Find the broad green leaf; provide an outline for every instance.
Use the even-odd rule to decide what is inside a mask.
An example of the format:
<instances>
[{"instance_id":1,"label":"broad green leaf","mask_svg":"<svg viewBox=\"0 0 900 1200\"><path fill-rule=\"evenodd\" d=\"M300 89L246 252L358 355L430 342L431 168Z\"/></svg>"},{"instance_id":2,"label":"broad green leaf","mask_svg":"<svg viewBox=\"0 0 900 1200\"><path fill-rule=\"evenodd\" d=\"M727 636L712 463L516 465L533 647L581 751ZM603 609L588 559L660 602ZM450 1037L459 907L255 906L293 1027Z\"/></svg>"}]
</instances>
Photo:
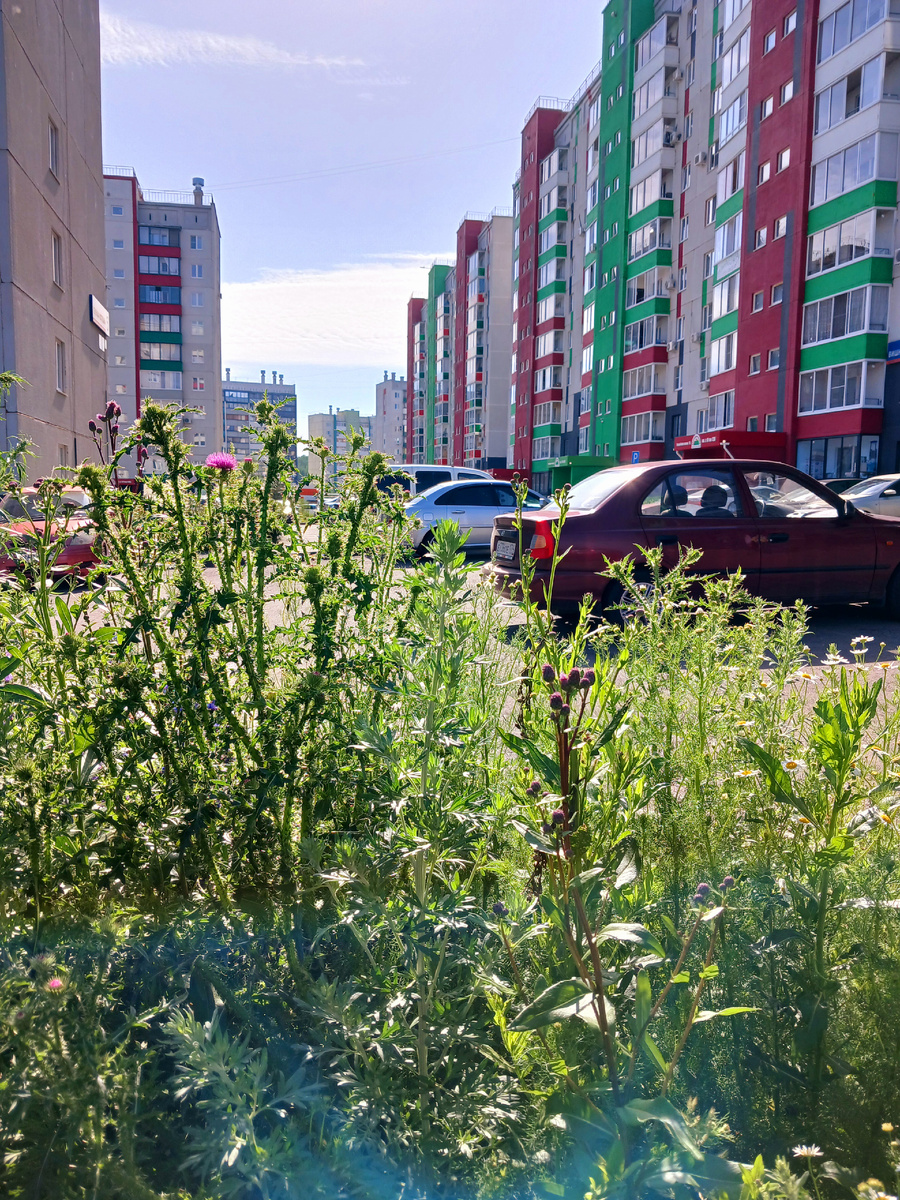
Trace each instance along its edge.
<instances>
[{"instance_id":1,"label":"broad green leaf","mask_svg":"<svg viewBox=\"0 0 900 1200\"><path fill-rule=\"evenodd\" d=\"M518 821L512 821L513 826L531 847L546 854L556 854L557 847L546 837L541 833L531 829L523 823Z\"/></svg>"},{"instance_id":2,"label":"broad green leaf","mask_svg":"<svg viewBox=\"0 0 900 1200\"><path fill-rule=\"evenodd\" d=\"M500 730L500 735L506 746L523 759L529 762L535 772L551 790L558 791L560 784L560 775L558 763L542 752L534 745L522 737L504 730Z\"/></svg>"},{"instance_id":3,"label":"broad green leaf","mask_svg":"<svg viewBox=\"0 0 900 1200\"><path fill-rule=\"evenodd\" d=\"M646 970L640 970L636 978L635 985L635 1017L638 1031L644 1028L648 1023L652 1007L652 990Z\"/></svg>"},{"instance_id":4,"label":"broad green leaf","mask_svg":"<svg viewBox=\"0 0 900 1200\"><path fill-rule=\"evenodd\" d=\"M654 1171L644 1178L644 1184L649 1190L669 1193L672 1188L689 1188L692 1195L697 1192L707 1196L717 1196L739 1197L743 1186L745 1172L749 1169L747 1165L732 1162L716 1155L707 1154L697 1151L695 1163L688 1165L678 1158L670 1157L662 1159Z\"/></svg>"},{"instance_id":5,"label":"broad green leaf","mask_svg":"<svg viewBox=\"0 0 900 1200\"><path fill-rule=\"evenodd\" d=\"M686 1123L684 1116L665 1097L657 1097L650 1100L634 1100L617 1111L628 1124L635 1125L652 1121L657 1121L664 1125L683 1148L699 1158L701 1153Z\"/></svg>"},{"instance_id":6,"label":"broad green leaf","mask_svg":"<svg viewBox=\"0 0 900 1200\"><path fill-rule=\"evenodd\" d=\"M717 964L713 963L701 970L699 974L699 979L707 980L716 978L719 974L719 969Z\"/></svg>"},{"instance_id":7,"label":"broad green leaf","mask_svg":"<svg viewBox=\"0 0 900 1200\"><path fill-rule=\"evenodd\" d=\"M0 660L0 678L4 678L13 671L18 669L21 665L21 659L14 657L2 657Z\"/></svg>"},{"instance_id":8,"label":"broad green leaf","mask_svg":"<svg viewBox=\"0 0 900 1200\"><path fill-rule=\"evenodd\" d=\"M784 769L778 761L763 748L749 739L739 738L736 743L746 752L763 774L775 800L789 805L811 822L814 816L806 803L794 793L790 774Z\"/></svg>"},{"instance_id":9,"label":"broad green leaf","mask_svg":"<svg viewBox=\"0 0 900 1200\"><path fill-rule=\"evenodd\" d=\"M39 707L43 707L49 699L48 695L31 687L21 684L12 683L0 685L0 699L4 698L14 701L24 701Z\"/></svg>"},{"instance_id":10,"label":"broad green leaf","mask_svg":"<svg viewBox=\"0 0 900 1200\"><path fill-rule=\"evenodd\" d=\"M626 851L616 869L615 889L620 890L637 881L640 869L640 857L638 847L634 845Z\"/></svg>"},{"instance_id":11,"label":"broad green leaf","mask_svg":"<svg viewBox=\"0 0 900 1200\"><path fill-rule=\"evenodd\" d=\"M703 922L709 922L714 920L720 916L724 911L724 906L718 906L707 911L702 918Z\"/></svg>"},{"instance_id":12,"label":"broad green leaf","mask_svg":"<svg viewBox=\"0 0 900 1200\"><path fill-rule=\"evenodd\" d=\"M685 984L690 982L690 978L689 973L685 971L681 971L677 975L673 975L671 982L679 984Z\"/></svg>"},{"instance_id":13,"label":"broad green leaf","mask_svg":"<svg viewBox=\"0 0 900 1200\"><path fill-rule=\"evenodd\" d=\"M694 1023L703 1023L717 1017L738 1015L739 1014L758 1011L757 1007L739 1006L735 1006L715 1011L711 1010L702 1010L694 1017Z\"/></svg>"},{"instance_id":14,"label":"broad green leaf","mask_svg":"<svg viewBox=\"0 0 900 1200\"><path fill-rule=\"evenodd\" d=\"M549 1024L575 1016L589 1024L597 1025L597 1019L593 1007L593 994L590 988L578 977L554 983L546 989L510 1023L509 1030L516 1032L541 1028ZM606 1017L614 1020L615 1012L606 1000Z\"/></svg>"},{"instance_id":15,"label":"broad green leaf","mask_svg":"<svg viewBox=\"0 0 900 1200\"><path fill-rule=\"evenodd\" d=\"M655 935L641 924L615 922L605 926L596 934L596 940L600 942L612 940L622 942L640 944L663 959L665 958L665 951Z\"/></svg>"},{"instance_id":16,"label":"broad green leaf","mask_svg":"<svg viewBox=\"0 0 900 1200\"><path fill-rule=\"evenodd\" d=\"M56 609L61 625L67 632L71 633L74 628L72 617L69 607L65 600L62 596L56 596Z\"/></svg>"}]
</instances>

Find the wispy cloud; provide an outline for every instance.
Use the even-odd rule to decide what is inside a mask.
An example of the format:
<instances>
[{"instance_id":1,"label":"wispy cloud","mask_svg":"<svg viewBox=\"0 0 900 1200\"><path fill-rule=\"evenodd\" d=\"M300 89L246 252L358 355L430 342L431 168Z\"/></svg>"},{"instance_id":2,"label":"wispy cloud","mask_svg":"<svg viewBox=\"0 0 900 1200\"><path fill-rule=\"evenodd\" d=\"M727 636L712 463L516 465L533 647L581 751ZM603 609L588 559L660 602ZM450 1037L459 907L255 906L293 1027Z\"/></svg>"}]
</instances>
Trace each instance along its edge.
<instances>
[{"instance_id":1,"label":"wispy cloud","mask_svg":"<svg viewBox=\"0 0 900 1200\"><path fill-rule=\"evenodd\" d=\"M362 60L309 54L289 50L253 36L238 36L193 29L164 27L145 22L134 21L101 10L101 54L104 67L152 66L171 67L186 64L228 66L302 68L357 68L363 65Z\"/></svg>"},{"instance_id":2,"label":"wispy cloud","mask_svg":"<svg viewBox=\"0 0 900 1200\"><path fill-rule=\"evenodd\" d=\"M301 366L324 366L336 368L381 367L385 364L406 362L406 305L411 295L421 295L427 282L425 269L439 256L400 253L354 264L338 265L326 270L272 271L256 282L224 283L222 307L224 361Z\"/></svg>"}]
</instances>

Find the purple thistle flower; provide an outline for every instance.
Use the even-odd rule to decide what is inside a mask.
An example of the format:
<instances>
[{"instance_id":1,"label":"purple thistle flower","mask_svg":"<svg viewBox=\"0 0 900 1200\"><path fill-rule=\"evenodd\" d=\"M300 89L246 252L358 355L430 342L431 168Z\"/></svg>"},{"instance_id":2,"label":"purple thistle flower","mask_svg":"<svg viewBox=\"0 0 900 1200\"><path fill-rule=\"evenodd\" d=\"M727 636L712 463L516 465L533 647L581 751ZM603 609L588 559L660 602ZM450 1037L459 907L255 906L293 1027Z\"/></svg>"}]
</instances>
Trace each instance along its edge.
<instances>
[{"instance_id":1,"label":"purple thistle flower","mask_svg":"<svg viewBox=\"0 0 900 1200\"><path fill-rule=\"evenodd\" d=\"M215 452L207 456L204 464L208 467L225 472L230 472L236 469L237 465L237 461L232 454L222 452Z\"/></svg>"},{"instance_id":2,"label":"purple thistle flower","mask_svg":"<svg viewBox=\"0 0 900 1200\"><path fill-rule=\"evenodd\" d=\"M571 688L570 675L565 673L560 676L559 681L560 687L562 691L567 691Z\"/></svg>"},{"instance_id":3,"label":"purple thistle flower","mask_svg":"<svg viewBox=\"0 0 900 1200\"><path fill-rule=\"evenodd\" d=\"M721 881L720 890L724 892L731 888L735 885L734 876L728 875Z\"/></svg>"},{"instance_id":4,"label":"purple thistle flower","mask_svg":"<svg viewBox=\"0 0 900 1200\"><path fill-rule=\"evenodd\" d=\"M104 414L98 413L95 419L98 424L104 422L106 418Z\"/></svg>"},{"instance_id":5,"label":"purple thistle flower","mask_svg":"<svg viewBox=\"0 0 900 1200\"><path fill-rule=\"evenodd\" d=\"M93 420L89 420L88 425L89 431L93 434L97 432L97 423Z\"/></svg>"},{"instance_id":6,"label":"purple thistle flower","mask_svg":"<svg viewBox=\"0 0 900 1200\"><path fill-rule=\"evenodd\" d=\"M207 703L207 708L209 712L214 712L217 710L218 706L215 701L211 701Z\"/></svg>"},{"instance_id":7,"label":"purple thistle flower","mask_svg":"<svg viewBox=\"0 0 900 1200\"><path fill-rule=\"evenodd\" d=\"M544 822L541 827L541 830L544 835L548 837L553 833L554 829L553 825Z\"/></svg>"},{"instance_id":8,"label":"purple thistle flower","mask_svg":"<svg viewBox=\"0 0 900 1200\"><path fill-rule=\"evenodd\" d=\"M243 460L244 466L253 466L254 462L253 458L249 457Z\"/></svg>"},{"instance_id":9,"label":"purple thistle flower","mask_svg":"<svg viewBox=\"0 0 900 1200\"><path fill-rule=\"evenodd\" d=\"M538 780L534 780L529 786L527 790L529 795L536 796L541 792L541 785Z\"/></svg>"},{"instance_id":10,"label":"purple thistle flower","mask_svg":"<svg viewBox=\"0 0 900 1200\"><path fill-rule=\"evenodd\" d=\"M581 670L577 667L573 667L569 674L569 684L570 688L575 689L579 688L581 683Z\"/></svg>"},{"instance_id":11,"label":"purple thistle flower","mask_svg":"<svg viewBox=\"0 0 900 1200\"><path fill-rule=\"evenodd\" d=\"M106 414L107 419L110 419L115 416L116 405L114 401L110 400L107 405Z\"/></svg>"},{"instance_id":12,"label":"purple thistle flower","mask_svg":"<svg viewBox=\"0 0 900 1200\"><path fill-rule=\"evenodd\" d=\"M549 704L551 711L557 712L561 710L563 706L563 700L562 695L558 692L554 692L550 697Z\"/></svg>"},{"instance_id":13,"label":"purple thistle flower","mask_svg":"<svg viewBox=\"0 0 900 1200\"><path fill-rule=\"evenodd\" d=\"M53 992L57 992L63 988L63 982L60 978L56 977L48 981L47 988Z\"/></svg>"},{"instance_id":14,"label":"purple thistle flower","mask_svg":"<svg viewBox=\"0 0 900 1200\"><path fill-rule=\"evenodd\" d=\"M554 682L556 677L555 671L551 664L545 662L541 669L541 673L543 681L549 684Z\"/></svg>"},{"instance_id":15,"label":"purple thistle flower","mask_svg":"<svg viewBox=\"0 0 900 1200\"><path fill-rule=\"evenodd\" d=\"M563 809L560 808L553 811L552 816L553 825L562 825L566 819L566 815Z\"/></svg>"},{"instance_id":16,"label":"purple thistle flower","mask_svg":"<svg viewBox=\"0 0 900 1200\"><path fill-rule=\"evenodd\" d=\"M593 686L595 682L596 676L595 672L593 668L587 668L583 673L581 679L581 687L586 690Z\"/></svg>"},{"instance_id":17,"label":"purple thistle flower","mask_svg":"<svg viewBox=\"0 0 900 1200\"><path fill-rule=\"evenodd\" d=\"M711 889L707 883L702 882L697 885L696 893L704 898L709 895Z\"/></svg>"},{"instance_id":18,"label":"purple thistle flower","mask_svg":"<svg viewBox=\"0 0 900 1200\"><path fill-rule=\"evenodd\" d=\"M13 682L14 678L12 674L8 674L8 675L4 677L3 682L5 684L9 684Z\"/></svg>"},{"instance_id":19,"label":"purple thistle flower","mask_svg":"<svg viewBox=\"0 0 900 1200\"><path fill-rule=\"evenodd\" d=\"M496 916L503 918L509 915L509 910L502 901L498 901L493 905L492 910Z\"/></svg>"},{"instance_id":20,"label":"purple thistle flower","mask_svg":"<svg viewBox=\"0 0 900 1200\"><path fill-rule=\"evenodd\" d=\"M121 416L122 412L121 406L119 404L115 404L114 413L115 417L118 418Z\"/></svg>"},{"instance_id":21,"label":"purple thistle flower","mask_svg":"<svg viewBox=\"0 0 900 1200\"><path fill-rule=\"evenodd\" d=\"M116 423L110 427L110 434L114 437L118 435L119 431L119 425Z\"/></svg>"},{"instance_id":22,"label":"purple thistle flower","mask_svg":"<svg viewBox=\"0 0 900 1200\"><path fill-rule=\"evenodd\" d=\"M565 719L569 717L571 710L570 705L565 703L560 710L561 717Z\"/></svg>"},{"instance_id":23,"label":"purple thistle flower","mask_svg":"<svg viewBox=\"0 0 900 1200\"><path fill-rule=\"evenodd\" d=\"M704 897L698 893L693 896L691 903L695 905L699 905L703 903Z\"/></svg>"}]
</instances>

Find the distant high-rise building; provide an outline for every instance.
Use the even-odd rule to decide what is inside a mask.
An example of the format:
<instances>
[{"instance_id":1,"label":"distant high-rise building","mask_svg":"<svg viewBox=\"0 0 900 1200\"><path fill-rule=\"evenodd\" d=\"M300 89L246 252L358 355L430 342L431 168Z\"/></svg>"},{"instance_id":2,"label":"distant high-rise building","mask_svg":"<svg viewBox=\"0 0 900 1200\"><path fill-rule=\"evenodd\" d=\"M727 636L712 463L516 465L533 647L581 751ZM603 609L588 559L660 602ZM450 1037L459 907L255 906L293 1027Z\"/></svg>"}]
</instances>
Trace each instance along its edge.
<instances>
[{"instance_id":1,"label":"distant high-rise building","mask_svg":"<svg viewBox=\"0 0 900 1200\"><path fill-rule=\"evenodd\" d=\"M46 475L56 466L70 466L94 454L87 423L106 403L106 310L100 90L100 42L98 0L30 0L14 4L0 2L0 368L23 376L28 386L13 389L0 416L0 447L9 449L25 439L32 441L35 458L29 461L29 476Z\"/></svg>"},{"instance_id":2,"label":"distant high-rise building","mask_svg":"<svg viewBox=\"0 0 900 1200\"><path fill-rule=\"evenodd\" d=\"M404 378L397 379L394 372L388 379L388 374L385 370L383 380L376 385L375 414L372 424L372 450L384 454L393 462L406 462L406 382Z\"/></svg>"},{"instance_id":3,"label":"distant high-rise building","mask_svg":"<svg viewBox=\"0 0 900 1200\"><path fill-rule=\"evenodd\" d=\"M278 419L289 428L292 440L290 455L296 463L297 451L297 399L295 385L284 383L284 376L273 371L271 382L266 382L266 371L260 371L260 380L253 382L232 380L230 369L226 369L223 385L223 423L225 448L239 458L245 458L256 455L263 449L256 433L258 426L251 414L257 403L265 398L278 407Z\"/></svg>"},{"instance_id":4,"label":"distant high-rise building","mask_svg":"<svg viewBox=\"0 0 900 1200\"><path fill-rule=\"evenodd\" d=\"M346 455L349 451L348 435L351 429L365 435L367 442L371 443L373 417L361 415L358 410L334 410L330 405L328 413L310 414L308 418L308 439L322 438L329 450L338 455ZM309 450L309 474L317 478L321 473L322 465L321 458ZM337 461L331 460L328 465L327 472L328 477L334 480L341 474L341 469ZM367 453L370 447L366 447L363 452Z\"/></svg>"},{"instance_id":5,"label":"distant high-rise building","mask_svg":"<svg viewBox=\"0 0 900 1200\"><path fill-rule=\"evenodd\" d=\"M192 193L143 191L131 167L105 167L107 261L107 305L110 315L109 396L122 406L126 426L139 417L143 398L200 410L181 416L183 436L196 463L223 446L220 291L220 232L213 198L204 194L202 178L195 179ZM150 470L163 470L163 464L152 457L147 463Z\"/></svg>"}]
</instances>

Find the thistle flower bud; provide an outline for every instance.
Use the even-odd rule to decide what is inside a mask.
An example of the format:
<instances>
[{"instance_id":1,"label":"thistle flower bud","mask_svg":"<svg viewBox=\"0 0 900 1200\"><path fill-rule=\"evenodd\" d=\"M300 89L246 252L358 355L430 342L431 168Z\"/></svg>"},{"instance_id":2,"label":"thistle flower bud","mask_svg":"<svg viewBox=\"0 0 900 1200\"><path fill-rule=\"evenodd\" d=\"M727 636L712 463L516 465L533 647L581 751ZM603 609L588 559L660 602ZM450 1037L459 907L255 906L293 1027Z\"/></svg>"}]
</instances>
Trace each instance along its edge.
<instances>
[{"instance_id":1,"label":"thistle flower bud","mask_svg":"<svg viewBox=\"0 0 900 1200\"><path fill-rule=\"evenodd\" d=\"M704 899L699 893L693 896L691 902L694 905L699 905L703 903Z\"/></svg>"},{"instance_id":2,"label":"thistle flower bud","mask_svg":"<svg viewBox=\"0 0 900 1200\"><path fill-rule=\"evenodd\" d=\"M571 685L570 680L570 674L565 673L560 676L559 681L560 687L562 691L567 692L570 688Z\"/></svg>"},{"instance_id":3,"label":"thistle flower bud","mask_svg":"<svg viewBox=\"0 0 900 1200\"><path fill-rule=\"evenodd\" d=\"M536 796L540 794L541 789L541 785L538 780L534 780L528 787L527 792L529 795Z\"/></svg>"},{"instance_id":4,"label":"thistle flower bud","mask_svg":"<svg viewBox=\"0 0 900 1200\"><path fill-rule=\"evenodd\" d=\"M733 876L732 875L725 876L720 885L720 891L725 892L736 884Z\"/></svg>"},{"instance_id":5,"label":"thistle flower bud","mask_svg":"<svg viewBox=\"0 0 900 1200\"><path fill-rule=\"evenodd\" d=\"M697 885L696 893L704 898L708 896L711 890L709 884L702 882Z\"/></svg>"},{"instance_id":6,"label":"thistle flower bud","mask_svg":"<svg viewBox=\"0 0 900 1200\"><path fill-rule=\"evenodd\" d=\"M106 418L104 414L98 413L95 418L98 424L104 422Z\"/></svg>"},{"instance_id":7,"label":"thistle flower bud","mask_svg":"<svg viewBox=\"0 0 900 1200\"><path fill-rule=\"evenodd\" d=\"M581 679L581 687L586 690L590 688L594 685L596 679L596 675L593 668L587 668L583 673Z\"/></svg>"},{"instance_id":8,"label":"thistle flower bud","mask_svg":"<svg viewBox=\"0 0 900 1200\"><path fill-rule=\"evenodd\" d=\"M543 681L549 684L555 681L556 675L555 671L551 664L545 662L541 669L541 673Z\"/></svg>"},{"instance_id":9,"label":"thistle flower bud","mask_svg":"<svg viewBox=\"0 0 900 1200\"><path fill-rule=\"evenodd\" d=\"M549 703L551 711L558 712L563 708L563 700L562 696L559 692L555 692L550 696Z\"/></svg>"},{"instance_id":10,"label":"thistle flower bud","mask_svg":"<svg viewBox=\"0 0 900 1200\"><path fill-rule=\"evenodd\" d=\"M553 825L548 823L544 822L541 827L541 831L545 837L549 836L553 833L554 829Z\"/></svg>"},{"instance_id":11,"label":"thistle flower bud","mask_svg":"<svg viewBox=\"0 0 900 1200\"><path fill-rule=\"evenodd\" d=\"M116 423L110 427L110 433L112 437L118 436L119 430L119 425Z\"/></svg>"},{"instance_id":12,"label":"thistle flower bud","mask_svg":"<svg viewBox=\"0 0 900 1200\"><path fill-rule=\"evenodd\" d=\"M113 417L115 414L116 405L114 401L110 400L107 405L106 416L109 418Z\"/></svg>"},{"instance_id":13,"label":"thistle flower bud","mask_svg":"<svg viewBox=\"0 0 900 1200\"><path fill-rule=\"evenodd\" d=\"M88 421L88 427L89 431L93 434L97 432L97 423L93 420Z\"/></svg>"},{"instance_id":14,"label":"thistle flower bud","mask_svg":"<svg viewBox=\"0 0 900 1200\"><path fill-rule=\"evenodd\" d=\"M121 406L117 402L114 408L114 414L117 419L121 416L122 412Z\"/></svg>"},{"instance_id":15,"label":"thistle flower bud","mask_svg":"<svg viewBox=\"0 0 900 1200\"><path fill-rule=\"evenodd\" d=\"M501 901L497 901L492 907L492 910L497 917L503 918L509 915L509 911L505 904Z\"/></svg>"},{"instance_id":16,"label":"thistle flower bud","mask_svg":"<svg viewBox=\"0 0 900 1200\"><path fill-rule=\"evenodd\" d=\"M577 667L573 667L569 674L569 688L576 689L580 687L582 677L581 670Z\"/></svg>"},{"instance_id":17,"label":"thistle flower bud","mask_svg":"<svg viewBox=\"0 0 900 1200\"><path fill-rule=\"evenodd\" d=\"M553 824L556 825L562 825L566 819L566 815L563 809L560 808L553 811L551 815Z\"/></svg>"},{"instance_id":18,"label":"thistle flower bud","mask_svg":"<svg viewBox=\"0 0 900 1200\"><path fill-rule=\"evenodd\" d=\"M571 709L569 704L565 702L560 710L560 714L562 718L567 719L571 713Z\"/></svg>"}]
</instances>

